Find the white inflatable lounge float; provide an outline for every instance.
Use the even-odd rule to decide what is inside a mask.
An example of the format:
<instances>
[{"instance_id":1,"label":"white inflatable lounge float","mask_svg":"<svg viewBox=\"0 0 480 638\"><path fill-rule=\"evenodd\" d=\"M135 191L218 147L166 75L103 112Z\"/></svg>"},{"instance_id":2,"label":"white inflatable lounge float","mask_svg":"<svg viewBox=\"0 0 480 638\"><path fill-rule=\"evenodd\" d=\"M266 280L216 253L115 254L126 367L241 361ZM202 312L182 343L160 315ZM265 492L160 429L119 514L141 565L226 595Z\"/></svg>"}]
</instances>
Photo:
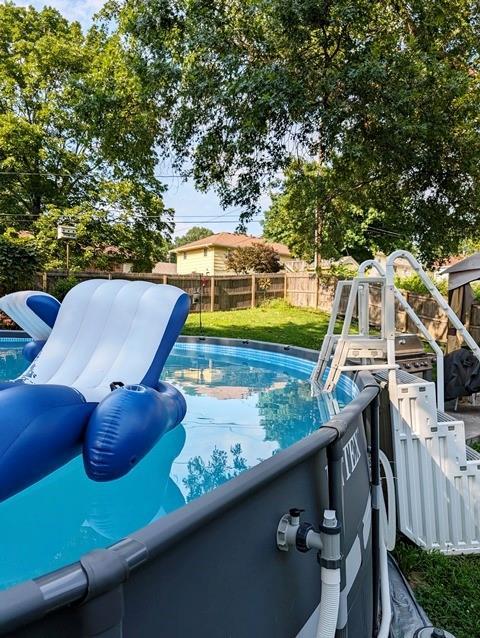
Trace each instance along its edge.
<instances>
[{"instance_id":1,"label":"white inflatable lounge float","mask_svg":"<svg viewBox=\"0 0 480 638\"><path fill-rule=\"evenodd\" d=\"M0 500L7 498L53 471L83 450L85 468L88 475L95 480L110 480L124 475L153 447L160 437L183 419L186 409L184 398L175 388L159 380L163 366L183 326L189 310L189 296L176 287L139 281L109 280L96 279L84 282L74 287L65 297L44 347L23 375L14 381L0 384L0 412L2 423L0 430Z\"/></svg>"},{"instance_id":2,"label":"white inflatable lounge float","mask_svg":"<svg viewBox=\"0 0 480 638\"><path fill-rule=\"evenodd\" d=\"M21 291L6 295L0 298L0 310L9 316L16 324L36 341L45 341L49 336L56 319L60 306L60 302L54 297L47 293L39 291Z\"/></svg>"}]
</instances>

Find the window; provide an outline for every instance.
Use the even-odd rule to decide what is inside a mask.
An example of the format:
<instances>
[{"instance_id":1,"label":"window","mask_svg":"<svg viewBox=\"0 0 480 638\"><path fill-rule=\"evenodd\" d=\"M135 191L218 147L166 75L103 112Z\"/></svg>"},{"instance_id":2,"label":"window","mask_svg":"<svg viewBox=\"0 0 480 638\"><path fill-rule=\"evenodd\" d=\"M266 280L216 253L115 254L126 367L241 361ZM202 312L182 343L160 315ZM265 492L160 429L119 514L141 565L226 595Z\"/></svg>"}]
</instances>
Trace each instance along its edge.
<instances>
[{"instance_id":1,"label":"window","mask_svg":"<svg viewBox=\"0 0 480 638\"><path fill-rule=\"evenodd\" d=\"M183 252L183 259L185 260L187 257L187 253L185 252Z\"/></svg>"},{"instance_id":2,"label":"window","mask_svg":"<svg viewBox=\"0 0 480 638\"><path fill-rule=\"evenodd\" d=\"M204 257L206 257L208 254L208 248L204 248L203 255L204 253Z\"/></svg>"}]
</instances>

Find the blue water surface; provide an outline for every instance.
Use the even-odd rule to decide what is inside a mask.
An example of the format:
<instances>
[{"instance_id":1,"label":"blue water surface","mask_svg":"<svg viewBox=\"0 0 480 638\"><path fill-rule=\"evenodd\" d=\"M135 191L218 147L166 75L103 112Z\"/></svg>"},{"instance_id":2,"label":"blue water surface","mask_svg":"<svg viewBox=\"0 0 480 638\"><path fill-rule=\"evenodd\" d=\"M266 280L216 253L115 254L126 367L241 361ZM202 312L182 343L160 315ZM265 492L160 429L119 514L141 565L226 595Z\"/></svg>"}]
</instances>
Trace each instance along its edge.
<instances>
[{"instance_id":1,"label":"blue water surface","mask_svg":"<svg viewBox=\"0 0 480 638\"><path fill-rule=\"evenodd\" d=\"M181 344L176 345L167 361L162 377L180 389L187 399L187 414L183 424L162 438L153 450L124 478L108 483L95 483L86 477L80 457L19 494L0 504L0 588L8 587L25 579L35 577L75 561L84 553L97 547L105 547L209 491L316 430L329 416L328 407L323 399L312 398L309 377L313 364L287 355L205 344ZM16 378L28 365L20 353L24 344L21 340L0 340L0 380ZM337 392L337 400L342 407L357 391L347 379Z\"/></svg>"}]
</instances>

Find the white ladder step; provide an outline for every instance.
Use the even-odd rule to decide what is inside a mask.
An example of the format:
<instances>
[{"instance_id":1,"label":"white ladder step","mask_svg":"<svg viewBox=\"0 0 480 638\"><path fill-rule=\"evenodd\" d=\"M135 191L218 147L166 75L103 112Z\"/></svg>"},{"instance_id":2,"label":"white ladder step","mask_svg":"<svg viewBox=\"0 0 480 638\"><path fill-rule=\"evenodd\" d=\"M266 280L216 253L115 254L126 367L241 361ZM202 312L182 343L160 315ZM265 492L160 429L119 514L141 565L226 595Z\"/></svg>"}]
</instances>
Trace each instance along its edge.
<instances>
[{"instance_id":1,"label":"white ladder step","mask_svg":"<svg viewBox=\"0 0 480 638\"><path fill-rule=\"evenodd\" d=\"M466 454L467 460L480 460L480 453L470 447L471 446L466 445Z\"/></svg>"},{"instance_id":2,"label":"white ladder step","mask_svg":"<svg viewBox=\"0 0 480 638\"><path fill-rule=\"evenodd\" d=\"M396 373L396 378L397 384L402 385L414 383L416 384L421 383L432 383L425 380L420 377L400 369L398 369ZM388 382L388 371L376 371L373 375L381 381Z\"/></svg>"}]
</instances>

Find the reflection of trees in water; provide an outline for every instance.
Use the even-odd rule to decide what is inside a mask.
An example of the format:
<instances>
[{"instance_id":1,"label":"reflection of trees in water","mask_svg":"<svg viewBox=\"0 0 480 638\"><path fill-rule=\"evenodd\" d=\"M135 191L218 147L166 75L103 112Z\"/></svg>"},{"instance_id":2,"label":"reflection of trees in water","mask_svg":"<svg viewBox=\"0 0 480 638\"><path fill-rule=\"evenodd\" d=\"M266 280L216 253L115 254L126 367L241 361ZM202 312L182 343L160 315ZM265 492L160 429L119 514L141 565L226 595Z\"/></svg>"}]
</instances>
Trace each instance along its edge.
<instances>
[{"instance_id":1,"label":"reflection of trees in water","mask_svg":"<svg viewBox=\"0 0 480 638\"><path fill-rule=\"evenodd\" d=\"M215 361L200 357L188 357L186 362L183 357L171 356L165 374L166 381L181 383L182 389L187 395L196 395L198 384L204 384L210 387L224 386L229 387L243 387L247 390L246 394L252 394L259 390L266 390L275 382L283 379L282 370L260 368L256 362L251 366L244 362L240 363L238 358L231 358L232 365L228 365L226 361L227 357L223 358L221 368Z\"/></svg>"},{"instance_id":2,"label":"reflection of trees in water","mask_svg":"<svg viewBox=\"0 0 480 638\"><path fill-rule=\"evenodd\" d=\"M248 469L246 459L241 456L242 452L241 444L237 443L230 448L230 452L232 456L232 460L230 464L227 451L215 447L207 464L204 461L200 456L196 456L190 459L187 464L188 472L188 476L182 480L188 491L187 496L187 501L190 501L202 495L211 491L223 483L237 476L244 471Z\"/></svg>"},{"instance_id":3,"label":"reflection of trees in water","mask_svg":"<svg viewBox=\"0 0 480 638\"><path fill-rule=\"evenodd\" d=\"M311 396L310 383L302 383L295 380L287 383L285 387L260 393L257 406L261 420L260 424L265 429L265 441L277 441L282 449L286 448L317 429L321 424L318 408Z\"/></svg>"}]
</instances>

